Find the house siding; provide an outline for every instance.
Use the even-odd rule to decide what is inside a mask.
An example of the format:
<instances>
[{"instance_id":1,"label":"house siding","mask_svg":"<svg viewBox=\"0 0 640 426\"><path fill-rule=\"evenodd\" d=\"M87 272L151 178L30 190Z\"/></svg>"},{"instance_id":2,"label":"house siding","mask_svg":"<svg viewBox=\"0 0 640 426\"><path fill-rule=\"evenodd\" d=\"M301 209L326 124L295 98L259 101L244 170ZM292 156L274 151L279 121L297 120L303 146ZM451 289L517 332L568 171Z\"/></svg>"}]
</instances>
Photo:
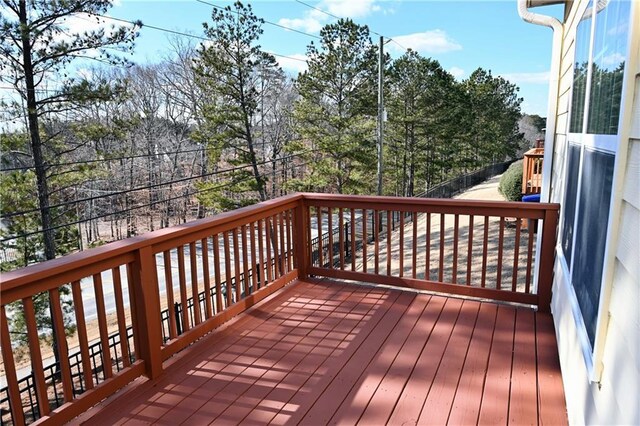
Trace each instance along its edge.
<instances>
[{"instance_id":1,"label":"house siding","mask_svg":"<svg viewBox=\"0 0 640 426\"><path fill-rule=\"evenodd\" d=\"M640 77L635 77L635 72L627 74L636 79L632 92L625 96L634 96L628 145L625 149L626 159L624 166L617 169L615 173L623 175L622 196L617 198L617 216L613 221L619 225L610 256L614 256L610 299L605 313L600 313L601 318L607 318L606 335L602 357L602 372L599 383L591 382L586 358L583 352L585 346L573 310L575 306L566 270L558 256L555 263L552 308L555 323L569 419L571 424L640 424ZM565 159L575 43L576 24L587 6L588 0L581 0L574 3L565 22L558 100L557 124L555 138L551 188L551 202L561 202L563 198ZM635 70L639 64L627 64ZM621 143L622 148L628 144Z\"/></svg>"}]
</instances>

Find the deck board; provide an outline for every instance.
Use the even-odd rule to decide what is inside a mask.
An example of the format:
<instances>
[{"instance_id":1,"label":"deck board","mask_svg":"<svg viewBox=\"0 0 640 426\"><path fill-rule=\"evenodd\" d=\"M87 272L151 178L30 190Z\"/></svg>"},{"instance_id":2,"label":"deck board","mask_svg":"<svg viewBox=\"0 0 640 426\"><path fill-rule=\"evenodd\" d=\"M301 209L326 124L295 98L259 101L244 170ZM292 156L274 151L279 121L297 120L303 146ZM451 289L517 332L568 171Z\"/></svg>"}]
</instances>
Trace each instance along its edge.
<instances>
[{"instance_id":1,"label":"deck board","mask_svg":"<svg viewBox=\"0 0 640 426\"><path fill-rule=\"evenodd\" d=\"M530 349L535 347L535 323L534 312L521 310L517 314L514 341L514 348L509 407L509 424L536 424L538 418L537 395L537 375L533 374L536 370L536 353Z\"/></svg>"},{"instance_id":2,"label":"deck board","mask_svg":"<svg viewBox=\"0 0 640 426\"><path fill-rule=\"evenodd\" d=\"M366 409L368 413L375 413L377 419L388 418L383 414L388 408L393 409L394 404L388 404L392 400L383 396L387 393L400 393L424 345L424 331L422 327L428 320L429 313L436 311L435 305L442 307L442 298L433 298L425 295L416 296L416 316L411 320L412 328L407 327L405 331L394 333L394 337L398 340L398 345L402 339L402 347L386 345L378 350L374 364L363 372L359 380L345 399L331 420L331 424L356 424ZM378 396L377 400L374 395Z\"/></svg>"},{"instance_id":3,"label":"deck board","mask_svg":"<svg viewBox=\"0 0 640 426\"><path fill-rule=\"evenodd\" d=\"M443 310L433 330L428 339L414 370L416 374L411 375L399 399L389 420L389 424L414 424L418 421L435 376L462 306L463 302L459 299L449 298L446 302Z\"/></svg>"},{"instance_id":4,"label":"deck board","mask_svg":"<svg viewBox=\"0 0 640 426\"><path fill-rule=\"evenodd\" d=\"M466 300L462 307L443 357L420 415L418 424L445 424L447 420L466 358L468 349L480 306L479 302Z\"/></svg>"},{"instance_id":5,"label":"deck board","mask_svg":"<svg viewBox=\"0 0 640 426\"><path fill-rule=\"evenodd\" d=\"M453 405L449 418L448 423L455 425L461 425L476 424L478 418L489 357L498 306L486 303L481 305L468 352L472 356L467 356L460 380L457 387Z\"/></svg>"},{"instance_id":6,"label":"deck board","mask_svg":"<svg viewBox=\"0 0 640 426\"><path fill-rule=\"evenodd\" d=\"M537 313L528 308L331 281L308 281L290 285L185 350L157 380L144 382L105 403L81 420L89 424L383 424L522 424L561 424L567 422L553 324L549 315Z\"/></svg>"},{"instance_id":7,"label":"deck board","mask_svg":"<svg viewBox=\"0 0 640 426\"><path fill-rule=\"evenodd\" d=\"M317 369L327 357L334 353L337 349L357 326L360 322L354 322L353 311L363 299L363 294L354 293L347 293L346 291L342 294L351 296L337 299L344 302L330 310L324 311L320 316L316 314L316 325L323 323L323 319L329 316L342 319L341 321L335 322L329 330L310 330L305 339L312 339L307 349L292 351L292 357L297 361L287 370L282 370L277 382L266 382L250 389L245 397L250 399L244 406L233 405L220 417L225 420L232 421L248 417L247 421L252 421L263 423L270 421L277 413L275 409L282 409L285 404ZM278 405L271 403L268 408L259 406L265 401L282 401ZM349 309L349 312L336 312L342 309ZM332 332L339 338L331 339Z\"/></svg>"},{"instance_id":8,"label":"deck board","mask_svg":"<svg viewBox=\"0 0 640 426\"><path fill-rule=\"evenodd\" d=\"M501 424L507 424L513 356L513 345L516 310L507 307L499 306L496 321L485 381L478 423L490 425Z\"/></svg>"},{"instance_id":9,"label":"deck board","mask_svg":"<svg viewBox=\"0 0 640 426\"><path fill-rule=\"evenodd\" d=\"M371 328L369 334L363 337L361 344L351 346L345 356L340 358L336 357L332 359L327 371L311 391L300 397L296 396L291 408L296 408L295 412L280 413L275 424L291 423L318 424L323 424L327 423L334 411L344 398L358 378L362 367L369 365L374 354L401 321L412 302L415 298L415 294L401 293L395 302L389 308L377 326ZM310 405L309 409L305 414L303 409Z\"/></svg>"},{"instance_id":10,"label":"deck board","mask_svg":"<svg viewBox=\"0 0 640 426\"><path fill-rule=\"evenodd\" d=\"M333 422L349 423L354 424L360 416L357 412L358 408L364 409L368 401L366 397L360 400L350 401L349 395L353 390L364 389L377 389L380 382L391 364L397 356L406 339L418 320L429 298L416 296L399 319L398 323L393 326L394 332L389 334L383 333L386 340L370 351L374 354L373 358L364 350L361 358L353 360L356 364L370 359L368 366L364 369L365 375L362 369L345 367L350 369L338 375L332 384L335 390L327 390L334 397L327 405L335 407L342 406L350 416L340 419L344 415L339 411L335 413L335 408L331 411L327 411L328 407L319 408L326 413L319 423L327 423L333 415Z\"/></svg>"}]
</instances>

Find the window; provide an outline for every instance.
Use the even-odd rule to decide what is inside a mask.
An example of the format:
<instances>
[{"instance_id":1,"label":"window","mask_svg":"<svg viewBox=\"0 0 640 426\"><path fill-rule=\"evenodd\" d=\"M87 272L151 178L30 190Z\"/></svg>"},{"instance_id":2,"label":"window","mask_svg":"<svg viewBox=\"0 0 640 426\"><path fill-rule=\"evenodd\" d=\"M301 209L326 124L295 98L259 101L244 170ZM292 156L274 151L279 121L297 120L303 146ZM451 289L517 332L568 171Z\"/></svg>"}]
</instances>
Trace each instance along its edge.
<instances>
[{"instance_id":1,"label":"window","mask_svg":"<svg viewBox=\"0 0 640 426\"><path fill-rule=\"evenodd\" d=\"M565 258L569 265L571 261L573 243L574 225L577 197L577 190L566 191L562 206L562 210L564 214L565 223L562 232L562 247ZM566 182L567 188L578 188L580 159L581 155L581 147L576 144L569 144L567 160L567 165Z\"/></svg>"},{"instance_id":2,"label":"window","mask_svg":"<svg viewBox=\"0 0 640 426\"><path fill-rule=\"evenodd\" d=\"M575 223L575 243L574 260L571 277L578 303L582 313L588 337L592 347L594 343L602 277L609 208L611 197L612 180L615 156L611 154L585 147L583 155L581 188L579 192L579 198L580 206Z\"/></svg>"},{"instance_id":3,"label":"window","mask_svg":"<svg viewBox=\"0 0 640 426\"><path fill-rule=\"evenodd\" d=\"M597 13L595 26L593 53L593 59L591 67L591 82L587 133L596 134L613 135L617 134L621 100L623 75L627 42L631 1L613 1Z\"/></svg>"},{"instance_id":4,"label":"window","mask_svg":"<svg viewBox=\"0 0 640 426\"><path fill-rule=\"evenodd\" d=\"M590 2L577 26L576 31L572 94L569 118L569 128L565 182L566 187L562 212L561 246L578 307L584 324L585 341L590 343L592 353L596 336L601 289L615 158L618 142L617 136L619 123L623 80L627 50L630 13L630 2L626 0L601 0Z\"/></svg>"},{"instance_id":5,"label":"window","mask_svg":"<svg viewBox=\"0 0 640 426\"><path fill-rule=\"evenodd\" d=\"M588 71L591 24L591 16L593 7L593 3L591 0L577 27L576 37L575 41L576 45L575 51L572 99L569 132L574 133L579 133L583 131L583 126L585 99Z\"/></svg>"}]
</instances>

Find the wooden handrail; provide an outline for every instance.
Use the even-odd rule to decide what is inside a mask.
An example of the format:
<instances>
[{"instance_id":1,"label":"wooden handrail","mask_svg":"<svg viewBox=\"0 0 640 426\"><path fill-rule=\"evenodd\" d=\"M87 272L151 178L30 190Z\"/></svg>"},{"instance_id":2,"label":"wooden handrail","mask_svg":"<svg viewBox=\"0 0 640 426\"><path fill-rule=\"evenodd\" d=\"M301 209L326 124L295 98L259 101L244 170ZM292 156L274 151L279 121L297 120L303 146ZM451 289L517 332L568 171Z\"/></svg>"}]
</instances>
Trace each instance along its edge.
<instances>
[{"instance_id":1,"label":"wooden handrail","mask_svg":"<svg viewBox=\"0 0 640 426\"><path fill-rule=\"evenodd\" d=\"M366 204L369 208L377 208L374 206L390 207L403 207L403 211L414 211L431 207L431 210L440 212L439 208L445 208L452 211L469 212L479 209L491 209L496 215L512 211L545 211L551 209L558 210L560 206L556 203L527 203L503 201L490 201L466 199L452 199L384 196L371 196L317 193L300 193L306 205L316 201L342 205L348 203L354 208L358 208Z\"/></svg>"},{"instance_id":2,"label":"wooden handrail","mask_svg":"<svg viewBox=\"0 0 640 426\"><path fill-rule=\"evenodd\" d=\"M25 418L20 396L7 322L7 305L14 302L25 306L32 356L40 358L32 363L38 389L33 396L39 405L42 423L57 423L69 420L140 375L155 378L162 373L164 361L218 326L297 278L318 275L534 304L541 310L548 310L559 204L360 196L299 193L185 224L152 232L0 275L0 320L2 352L9 389L13 419L19 422ZM32 307L32 297L45 291L50 295L60 357L68 357L69 347L64 332L62 303L71 303L77 318L80 352L83 356L78 375L72 375L68 361L60 364L65 404L48 413L48 383L44 383L42 361L37 344L37 327ZM120 355L104 354L107 358L101 366L92 365L87 358L91 325L82 302L81 279L95 292L98 337L103 351L110 351L108 343L109 332L120 336ZM490 288L487 257L494 244L491 229L496 230L496 252L500 257L507 252L512 232L506 228L510 218L514 218L515 236L514 264L510 267L500 261L495 288ZM117 328L108 330L103 274L113 279ZM539 281L532 283L534 225L541 221L542 242ZM477 254L476 241L482 249L482 279L473 283L472 263ZM439 269L433 278L417 270L419 261L436 262ZM60 291L67 286L73 290L67 298L60 298ZM391 256L394 249L398 251L400 271ZM512 280L503 280L500 271L511 271ZM324 219L329 223L329 233L317 224ZM127 339L127 327L133 330L132 342ZM87 368L100 371L93 379ZM81 385L84 392L78 396L76 385ZM444 223L452 222L450 234ZM525 258L523 269L516 261ZM453 273L443 271L451 265ZM527 284L520 286L517 276ZM311 239L316 229L319 237ZM123 303L128 293L129 305Z\"/></svg>"},{"instance_id":3,"label":"wooden handrail","mask_svg":"<svg viewBox=\"0 0 640 426\"><path fill-rule=\"evenodd\" d=\"M181 225L152 232L0 275L0 318L7 331L7 306L14 302L24 305L32 357L39 357L33 365L37 391L28 398L35 399L42 423L59 423L68 421L140 375L155 378L162 373L164 360L296 278L298 274L293 264L293 241L298 235L292 227L293 217L302 217L302 194L295 194ZM54 317L54 331L60 363L60 375L64 397L63 405L49 412L49 392L55 384L43 380L42 356L36 343L39 339L32 297L48 291ZM3 331L1 343L14 423L21 423L36 415L24 416L10 336ZM86 312L83 306L81 280L92 282L85 290L92 288L95 295L97 322L95 326L101 350L100 365L87 358L89 342ZM62 303L71 303L78 318L79 350L82 355L81 374L74 376L68 361L69 353L68 339L65 332ZM177 334L173 291L167 291L167 285L172 282L171 252L177 252L181 273L179 278L182 334ZM217 244L213 250L214 261L220 262L224 259L226 275L222 275L218 264L213 265L214 276L202 276L198 270L209 271L209 256L196 257L200 249L208 250L209 239L215 242L228 235L234 235L230 250L229 240L225 239L225 252L220 254ZM103 274L113 276L115 304L118 323L116 329L109 330L106 307ZM169 340L163 341L161 312L164 306L169 307ZM108 342L112 331L120 336L120 353L112 352ZM256 239L267 254L268 264L263 264L261 251L260 264L255 263ZM71 300L64 302L60 295L62 289L72 287ZM124 340L127 327L133 328L133 343ZM125 307L122 286L126 283L130 304ZM91 374L85 374L89 367L99 380L95 384ZM247 250L252 250L252 265L248 264ZM200 290L205 283L204 300L200 300ZM254 235L255 229L264 229L265 234ZM164 267L157 268L159 260L165 262ZM125 279L121 275L121 269L127 272ZM78 388L85 390L79 397ZM130 343L135 350L129 353ZM253 233L247 238L248 229Z\"/></svg>"},{"instance_id":4,"label":"wooden handrail","mask_svg":"<svg viewBox=\"0 0 640 426\"><path fill-rule=\"evenodd\" d=\"M71 269L78 269L122 255L129 256L139 248L165 242L169 240L177 241L181 238L217 227L232 227L236 223L240 223L254 217L267 213L271 210L288 205L293 205L302 199L302 194L293 194L227 212L221 213L213 217L195 220L184 224L158 230L122 240L109 243L105 245L22 268L12 271L0 274L0 294L4 299L9 291L16 287L63 273Z\"/></svg>"},{"instance_id":5,"label":"wooden handrail","mask_svg":"<svg viewBox=\"0 0 640 426\"><path fill-rule=\"evenodd\" d=\"M361 248L357 268L351 258L351 267L345 267L344 252L347 248L341 235L348 230L329 231L328 241L318 241L317 247L309 248L308 256L317 253L307 271L315 275L363 281L536 305L540 311L548 311L550 307L552 269L559 205L546 203L529 203L465 200L379 197L320 194L303 194L308 218L317 217L316 224L326 219L331 230L331 217L342 217L344 210L357 210L360 215L358 244ZM542 240L541 253L534 254L535 229L539 220L542 224ZM532 282L535 255L541 256L540 269L537 283ZM367 244L372 244L370 257L366 255ZM478 272L472 279L472 270ZM399 229L392 233L397 223ZM370 221L371 230L365 225ZM419 219L421 231L417 230Z\"/></svg>"},{"instance_id":6,"label":"wooden handrail","mask_svg":"<svg viewBox=\"0 0 640 426\"><path fill-rule=\"evenodd\" d=\"M522 190L522 195L538 194L541 192L542 180L542 166L544 154L544 148L533 148L525 153L523 157L523 167Z\"/></svg>"}]
</instances>

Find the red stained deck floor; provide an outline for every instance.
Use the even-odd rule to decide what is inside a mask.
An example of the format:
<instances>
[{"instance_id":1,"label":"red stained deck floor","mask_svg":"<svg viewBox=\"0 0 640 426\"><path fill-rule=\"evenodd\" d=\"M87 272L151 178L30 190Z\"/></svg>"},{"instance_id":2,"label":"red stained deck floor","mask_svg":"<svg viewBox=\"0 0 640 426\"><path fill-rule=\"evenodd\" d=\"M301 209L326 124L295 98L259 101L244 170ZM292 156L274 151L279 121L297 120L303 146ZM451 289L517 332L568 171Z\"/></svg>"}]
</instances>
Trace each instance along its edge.
<instances>
[{"instance_id":1,"label":"red stained deck floor","mask_svg":"<svg viewBox=\"0 0 640 426\"><path fill-rule=\"evenodd\" d=\"M397 424L562 424L567 422L555 337L551 317L528 309L462 299L335 282L296 282L286 287L270 299L239 316L236 320L193 345L156 381L143 383L127 390L85 420L91 424L239 424Z\"/></svg>"}]
</instances>

